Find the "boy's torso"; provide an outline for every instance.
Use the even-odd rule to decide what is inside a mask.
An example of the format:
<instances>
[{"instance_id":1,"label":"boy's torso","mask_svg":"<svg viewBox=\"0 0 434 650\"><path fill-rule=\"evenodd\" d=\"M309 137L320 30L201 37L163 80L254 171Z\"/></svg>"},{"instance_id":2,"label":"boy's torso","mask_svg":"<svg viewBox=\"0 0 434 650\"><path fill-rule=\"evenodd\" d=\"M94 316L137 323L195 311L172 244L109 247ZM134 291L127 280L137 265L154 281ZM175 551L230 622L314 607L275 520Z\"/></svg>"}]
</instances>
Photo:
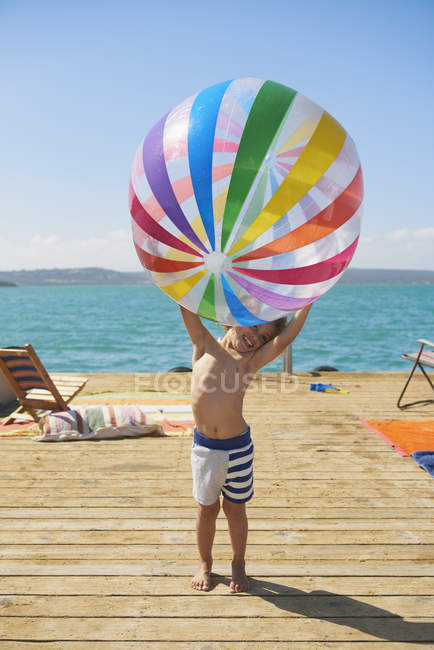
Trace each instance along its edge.
<instances>
[{"instance_id":1,"label":"boy's torso","mask_svg":"<svg viewBox=\"0 0 434 650\"><path fill-rule=\"evenodd\" d=\"M218 346L207 351L197 360L193 359L192 388L192 403L193 413L198 431L212 438L231 438L239 435L246 431L247 425L242 414L243 402L245 391L250 381L251 377L247 370L250 355L244 356L230 354L216 342Z\"/></svg>"}]
</instances>

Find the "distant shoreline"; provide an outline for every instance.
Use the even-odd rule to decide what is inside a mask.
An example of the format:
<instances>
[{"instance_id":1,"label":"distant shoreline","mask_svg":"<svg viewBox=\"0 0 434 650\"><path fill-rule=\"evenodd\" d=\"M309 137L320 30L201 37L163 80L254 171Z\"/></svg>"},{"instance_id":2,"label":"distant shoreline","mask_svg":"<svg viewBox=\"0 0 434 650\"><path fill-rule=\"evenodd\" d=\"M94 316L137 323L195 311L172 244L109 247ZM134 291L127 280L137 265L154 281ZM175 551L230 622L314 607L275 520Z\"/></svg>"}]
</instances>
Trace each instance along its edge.
<instances>
[{"instance_id":1,"label":"distant shoreline","mask_svg":"<svg viewBox=\"0 0 434 650\"><path fill-rule=\"evenodd\" d=\"M86 267L71 269L48 269L0 271L0 286L14 287L19 286L63 286L86 285L110 285L121 286L132 285L142 286L151 284L145 271L131 272L123 272L95 267ZM434 271L429 271L390 269L367 269L349 268L343 275L340 284L426 284L434 284Z\"/></svg>"}]
</instances>

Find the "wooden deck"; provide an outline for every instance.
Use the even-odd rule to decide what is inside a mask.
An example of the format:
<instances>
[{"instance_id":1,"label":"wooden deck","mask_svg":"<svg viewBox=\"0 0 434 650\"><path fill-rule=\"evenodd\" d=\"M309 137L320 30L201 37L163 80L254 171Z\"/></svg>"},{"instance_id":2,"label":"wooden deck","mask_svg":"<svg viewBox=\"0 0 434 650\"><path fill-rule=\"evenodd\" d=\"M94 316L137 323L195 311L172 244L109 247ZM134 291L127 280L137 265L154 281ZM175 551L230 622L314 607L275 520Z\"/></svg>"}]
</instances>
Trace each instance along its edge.
<instances>
[{"instance_id":1,"label":"wooden deck","mask_svg":"<svg viewBox=\"0 0 434 650\"><path fill-rule=\"evenodd\" d=\"M120 650L150 648L285 648L309 650L336 648L390 650L434 646L434 481L409 458L402 458L360 424L360 419L434 419L434 404L401 412L394 405L405 378L402 373L336 374L319 377L299 376L295 385L276 374L257 381L246 397L246 418L251 423L255 444L255 496L248 508L250 528L246 569L251 577L251 594L228 595L228 576L231 552L224 515L219 515L215 549L216 587L209 593L193 592L189 580L198 563L195 542L195 507L191 494L188 439L149 439L75 443L43 444L26 439L0 439L0 649ZM86 390L130 390L156 381L151 376L101 375L92 377ZM350 391L350 395L332 395L309 392L310 381L331 382ZM429 396L429 386L419 377L408 395Z\"/></svg>"}]
</instances>

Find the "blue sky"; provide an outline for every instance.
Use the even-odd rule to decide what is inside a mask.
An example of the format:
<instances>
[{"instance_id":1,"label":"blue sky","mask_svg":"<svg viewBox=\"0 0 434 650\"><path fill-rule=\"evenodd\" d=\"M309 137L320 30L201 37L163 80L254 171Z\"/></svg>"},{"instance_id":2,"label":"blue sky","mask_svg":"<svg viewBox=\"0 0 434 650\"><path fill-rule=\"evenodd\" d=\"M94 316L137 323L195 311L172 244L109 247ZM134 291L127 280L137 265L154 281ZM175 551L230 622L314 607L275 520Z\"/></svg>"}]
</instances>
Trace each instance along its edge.
<instances>
[{"instance_id":1,"label":"blue sky","mask_svg":"<svg viewBox=\"0 0 434 650\"><path fill-rule=\"evenodd\" d=\"M357 144L365 180L365 204L362 237L353 265L360 267L434 269L434 221L431 200L434 163L434 45L434 3L430 0L327 1L313 0L304 4L290 0L223 0L213 3L193 0L149 2L145 0L56 2L45 0L0 0L0 43L2 100L0 104L0 269L100 266L122 270L140 269L131 241L127 197L128 179L133 155L142 137L165 112L190 95L217 82L243 76L268 78L295 88L328 110L349 132Z\"/></svg>"}]
</instances>

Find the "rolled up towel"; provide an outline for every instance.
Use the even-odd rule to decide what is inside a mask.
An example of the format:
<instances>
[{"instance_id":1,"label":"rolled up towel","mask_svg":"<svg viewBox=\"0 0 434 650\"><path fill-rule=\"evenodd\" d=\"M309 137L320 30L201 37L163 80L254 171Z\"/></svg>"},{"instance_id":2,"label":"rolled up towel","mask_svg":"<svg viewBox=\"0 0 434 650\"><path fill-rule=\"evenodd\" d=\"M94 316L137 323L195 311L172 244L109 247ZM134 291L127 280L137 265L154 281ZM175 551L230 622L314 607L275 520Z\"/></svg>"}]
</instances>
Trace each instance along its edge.
<instances>
[{"instance_id":1,"label":"rolled up towel","mask_svg":"<svg viewBox=\"0 0 434 650\"><path fill-rule=\"evenodd\" d=\"M420 450L412 453L411 455L419 466L428 472L432 476L434 477L434 450Z\"/></svg>"},{"instance_id":2,"label":"rolled up towel","mask_svg":"<svg viewBox=\"0 0 434 650\"><path fill-rule=\"evenodd\" d=\"M68 411L48 414L38 422L41 434L33 440L40 442L55 442L73 440L106 439L120 437L139 437L149 435L164 435L162 427L151 419L139 405L123 405L119 406L99 406L93 407L79 406Z\"/></svg>"}]
</instances>

